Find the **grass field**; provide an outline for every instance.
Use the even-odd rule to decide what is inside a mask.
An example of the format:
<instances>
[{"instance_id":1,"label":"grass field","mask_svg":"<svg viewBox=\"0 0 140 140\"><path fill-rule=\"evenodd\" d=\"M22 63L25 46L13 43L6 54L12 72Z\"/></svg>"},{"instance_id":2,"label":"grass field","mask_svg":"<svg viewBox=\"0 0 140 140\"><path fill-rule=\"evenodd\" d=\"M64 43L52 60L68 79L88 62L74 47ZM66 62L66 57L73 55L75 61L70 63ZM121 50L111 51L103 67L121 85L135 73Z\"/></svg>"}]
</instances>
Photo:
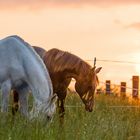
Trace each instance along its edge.
<instances>
[{"instance_id":1,"label":"grass field","mask_svg":"<svg viewBox=\"0 0 140 140\"><path fill-rule=\"evenodd\" d=\"M138 101L129 101L128 99L124 99L113 96L100 95L96 96L95 103L96 104L93 112L91 113L85 111L83 105L81 101L77 95L72 94L68 96L66 102L67 107L66 108L66 113L63 127L59 125L58 117L56 113L52 122L47 124L47 125L42 122L34 121L35 122L30 122L24 118L22 118L18 113L13 121L10 111L8 115L6 114L0 114L0 140L140 140L140 107ZM76 105L78 107L72 107Z\"/></svg>"}]
</instances>

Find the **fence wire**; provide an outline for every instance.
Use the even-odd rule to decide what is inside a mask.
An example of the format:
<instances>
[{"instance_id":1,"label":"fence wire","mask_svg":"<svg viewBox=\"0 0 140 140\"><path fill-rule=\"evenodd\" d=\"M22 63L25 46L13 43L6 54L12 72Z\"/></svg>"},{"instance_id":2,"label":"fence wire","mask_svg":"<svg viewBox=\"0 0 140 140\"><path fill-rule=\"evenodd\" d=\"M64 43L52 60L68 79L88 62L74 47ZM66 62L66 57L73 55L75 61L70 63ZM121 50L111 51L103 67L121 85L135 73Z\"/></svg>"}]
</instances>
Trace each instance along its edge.
<instances>
[{"instance_id":1,"label":"fence wire","mask_svg":"<svg viewBox=\"0 0 140 140\"><path fill-rule=\"evenodd\" d=\"M100 59L96 59L96 61L103 62L113 63L117 63L130 64L138 65L139 64L140 66L140 62L126 61L118 60L114 60ZM94 58L93 60L89 59L88 59L84 61L90 62L94 62Z\"/></svg>"}]
</instances>

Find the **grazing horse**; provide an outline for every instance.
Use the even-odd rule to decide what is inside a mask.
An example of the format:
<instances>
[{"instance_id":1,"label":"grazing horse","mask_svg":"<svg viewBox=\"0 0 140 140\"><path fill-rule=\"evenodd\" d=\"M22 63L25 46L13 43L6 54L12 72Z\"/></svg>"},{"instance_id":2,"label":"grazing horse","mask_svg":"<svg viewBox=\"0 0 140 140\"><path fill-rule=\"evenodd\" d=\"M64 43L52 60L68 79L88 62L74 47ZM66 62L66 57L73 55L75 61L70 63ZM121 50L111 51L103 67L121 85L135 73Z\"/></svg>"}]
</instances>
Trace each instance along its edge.
<instances>
[{"instance_id":1,"label":"grazing horse","mask_svg":"<svg viewBox=\"0 0 140 140\"><path fill-rule=\"evenodd\" d=\"M101 69L101 67L100 67L96 69L95 65L93 68L87 63L77 56L67 52L56 49L52 49L47 52L42 50L39 54L42 58L45 64L48 69L52 82L54 91L58 96L58 102L59 112L63 118L65 110L64 109L64 103L67 93L67 89L69 85L72 78L74 78L76 81L75 88L80 97L85 105L85 109L90 112L93 110L94 100L94 94L98 81L97 73L99 73ZM14 95L14 99L19 96L15 90ZM39 47L34 47L34 48L38 54Z\"/></svg>"},{"instance_id":2,"label":"grazing horse","mask_svg":"<svg viewBox=\"0 0 140 140\"><path fill-rule=\"evenodd\" d=\"M7 112L8 110L8 104L9 94L11 89L15 89L17 90L19 94L20 108L21 113L26 116L29 116L29 118L33 118L39 116L40 114L47 118L48 117L52 117L55 111L55 103L54 101L56 96L53 95L53 90L51 80L49 76L48 72L43 62L34 50L29 44L27 45L23 44L20 40L13 36L10 36L0 40L0 87L2 91L2 104L1 111L3 112ZM27 95L27 91L28 91L31 90L33 95L34 101L34 105L31 112L30 111L30 115L28 115Z\"/></svg>"},{"instance_id":3,"label":"grazing horse","mask_svg":"<svg viewBox=\"0 0 140 140\"><path fill-rule=\"evenodd\" d=\"M87 111L92 112L94 103L94 94L98 81L97 73L99 73L101 69L101 67L100 67L96 69L95 65L93 68L87 63L77 56L72 54L68 52L63 51L56 49L52 49L48 51L43 58L44 62L48 69L53 85L54 93L56 93L58 96L58 101L59 113L61 113L63 117L65 111L64 107L64 103L67 93L67 89L70 83L72 78L73 78L76 80L75 87L76 92L77 92L85 105L86 112Z\"/></svg>"}]
</instances>

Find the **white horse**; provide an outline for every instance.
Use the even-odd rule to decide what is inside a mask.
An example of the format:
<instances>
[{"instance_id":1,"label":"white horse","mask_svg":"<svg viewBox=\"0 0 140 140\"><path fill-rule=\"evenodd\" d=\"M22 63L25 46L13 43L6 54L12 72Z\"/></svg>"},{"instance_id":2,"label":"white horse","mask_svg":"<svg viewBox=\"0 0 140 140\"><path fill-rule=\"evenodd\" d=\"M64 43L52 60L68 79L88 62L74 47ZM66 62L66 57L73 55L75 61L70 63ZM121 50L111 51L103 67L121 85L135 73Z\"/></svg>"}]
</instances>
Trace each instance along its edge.
<instances>
[{"instance_id":1,"label":"white horse","mask_svg":"<svg viewBox=\"0 0 140 140\"><path fill-rule=\"evenodd\" d=\"M21 112L26 116L28 116L27 101L27 91L31 90L34 98L34 104L33 108L31 112L31 118L36 117L40 114L44 114L47 117L52 117L54 113L56 108L55 103L56 99L56 95L53 95L53 92L51 80L47 70L42 61L35 51L34 51L30 45L26 45L22 43L19 39L17 39L11 36L0 40L0 87L2 91L2 102L1 111L3 112L7 112L8 110L8 106L9 94L11 89L15 89L19 92L20 108Z\"/></svg>"}]
</instances>

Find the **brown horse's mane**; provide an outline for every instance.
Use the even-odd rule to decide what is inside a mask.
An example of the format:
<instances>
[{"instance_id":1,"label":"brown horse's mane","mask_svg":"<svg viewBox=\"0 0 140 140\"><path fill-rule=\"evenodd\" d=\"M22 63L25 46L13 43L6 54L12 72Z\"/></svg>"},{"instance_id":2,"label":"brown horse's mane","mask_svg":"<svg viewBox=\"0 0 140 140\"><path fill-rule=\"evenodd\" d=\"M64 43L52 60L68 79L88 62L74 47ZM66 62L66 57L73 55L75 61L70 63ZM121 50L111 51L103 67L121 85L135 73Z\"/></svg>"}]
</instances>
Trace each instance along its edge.
<instances>
[{"instance_id":1,"label":"brown horse's mane","mask_svg":"<svg viewBox=\"0 0 140 140\"><path fill-rule=\"evenodd\" d=\"M79 72L83 74L87 75L87 73L89 73L91 69L91 66L86 62L82 60L82 59L75 55L68 52L64 51L54 48L55 49L52 49L46 52L45 57L44 55L44 60L48 67L49 71L54 73L59 72L69 71L70 72L74 72L78 74L79 74Z\"/></svg>"}]
</instances>

